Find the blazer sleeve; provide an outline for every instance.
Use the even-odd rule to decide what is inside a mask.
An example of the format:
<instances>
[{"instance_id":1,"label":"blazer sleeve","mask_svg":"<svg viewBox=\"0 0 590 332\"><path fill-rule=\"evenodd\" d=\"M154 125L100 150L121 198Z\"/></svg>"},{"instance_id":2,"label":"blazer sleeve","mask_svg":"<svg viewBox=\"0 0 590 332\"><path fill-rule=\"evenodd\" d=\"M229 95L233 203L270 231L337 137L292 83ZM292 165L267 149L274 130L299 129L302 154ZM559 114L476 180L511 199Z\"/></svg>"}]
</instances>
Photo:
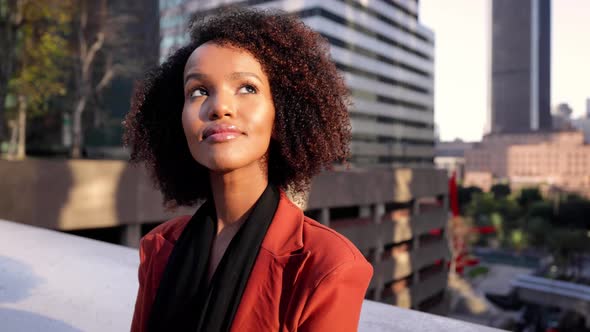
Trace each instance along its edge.
<instances>
[{"instance_id":1,"label":"blazer sleeve","mask_svg":"<svg viewBox=\"0 0 590 332\"><path fill-rule=\"evenodd\" d=\"M146 280L147 256L148 248L146 248L146 243L145 238L142 238L139 251L140 263L138 270L138 277L139 285L131 327L131 332L142 332L146 330L147 308L147 297Z\"/></svg>"},{"instance_id":2,"label":"blazer sleeve","mask_svg":"<svg viewBox=\"0 0 590 332\"><path fill-rule=\"evenodd\" d=\"M303 310L299 324L298 331L302 332L311 331L357 331L360 317L360 313L364 297L373 273L373 269L371 265L364 260L356 260L344 264L329 273L320 281L312 292Z\"/></svg>"}]
</instances>

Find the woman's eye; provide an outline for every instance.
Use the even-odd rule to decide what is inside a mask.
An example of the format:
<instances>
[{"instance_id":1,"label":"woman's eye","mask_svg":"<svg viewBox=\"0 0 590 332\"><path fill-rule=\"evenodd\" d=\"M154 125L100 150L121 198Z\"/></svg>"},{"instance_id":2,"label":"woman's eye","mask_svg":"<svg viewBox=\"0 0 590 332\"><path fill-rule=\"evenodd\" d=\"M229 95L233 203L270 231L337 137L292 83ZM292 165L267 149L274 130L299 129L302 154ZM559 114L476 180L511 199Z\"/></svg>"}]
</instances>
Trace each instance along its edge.
<instances>
[{"instance_id":1,"label":"woman's eye","mask_svg":"<svg viewBox=\"0 0 590 332\"><path fill-rule=\"evenodd\" d=\"M206 96L208 94L206 90L203 88L197 88L192 92L191 97L197 97Z\"/></svg>"},{"instance_id":2,"label":"woman's eye","mask_svg":"<svg viewBox=\"0 0 590 332\"><path fill-rule=\"evenodd\" d=\"M239 93L253 94L257 92L256 88L254 86L250 85L244 85L244 86L240 88Z\"/></svg>"}]
</instances>

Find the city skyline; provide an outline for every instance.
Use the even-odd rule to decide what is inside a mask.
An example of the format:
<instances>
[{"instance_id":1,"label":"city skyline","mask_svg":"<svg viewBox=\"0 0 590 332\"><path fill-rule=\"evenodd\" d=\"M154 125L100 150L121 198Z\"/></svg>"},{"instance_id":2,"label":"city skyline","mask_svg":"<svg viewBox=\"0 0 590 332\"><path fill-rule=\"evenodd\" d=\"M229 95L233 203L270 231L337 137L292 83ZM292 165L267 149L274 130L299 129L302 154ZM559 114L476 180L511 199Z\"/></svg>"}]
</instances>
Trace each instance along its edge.
<instances>
[{"instance_id":1,"label":"city skyline","mask_svg":"<svg viewBox=\"0 0 590 332\"><path fill-rule=\"evenodd\" d=\"M420 21L434 31L436 40L435 55L435 122L442 140L451 140L458 138L469 141L479 140L489 127L489 84L488 80L490 57L488 46L490 35L490 0L455 0L442 2L434 0L421 0L420 5ZM590 24L584 16L590 11L590 2L581 2L573 0L551 1L552 8L551 21L551 107L566 102L574 109L573 117L584 116L586 109L586 99L590 97L590 77L590 66L586 65L586 59L590 57L590 46L582 44L579 36L590 34Z\"/></svg>"}]
</instances>

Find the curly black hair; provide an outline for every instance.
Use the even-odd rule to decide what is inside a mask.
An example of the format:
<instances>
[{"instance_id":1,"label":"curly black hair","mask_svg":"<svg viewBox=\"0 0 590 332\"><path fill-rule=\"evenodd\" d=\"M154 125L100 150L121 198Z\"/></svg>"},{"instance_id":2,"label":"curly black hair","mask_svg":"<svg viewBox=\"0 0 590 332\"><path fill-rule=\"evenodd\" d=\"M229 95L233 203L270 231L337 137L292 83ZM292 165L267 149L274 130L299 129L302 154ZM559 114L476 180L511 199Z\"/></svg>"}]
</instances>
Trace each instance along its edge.
<instances>
[{"instance_id":1,"label":"curly black hair","mask_svg":"<svg viewBox=\"0 0 590 332\"><path fill-rule=\"evenodd\" d=\"M131 111L126 115L124 141L131 151L130 163L145 164L156 186L163 194L165 204L170 207L182 205L190 206L211 195L207 169L195 161L191 154L182 128L181 117L184 102L183 89L183 71L188 58L197 47L208 42L235 47L250 52L260 63L269 80L275 111L273 134L268 153L268 172L269 182L285 190L301 194L307 190L312 177L324 169L331 169L334 162L344 162L349 155L349 143L351 136L350 122L347 109L350 99L344 80L329 57L329 44L321 35L307 27L296 16L279 11L231 8L210 16L194 18L189 27L191 37L189 43L170 55L165 62L147 74L143 82L137 86Z\"/></svg>"}]
</instances>

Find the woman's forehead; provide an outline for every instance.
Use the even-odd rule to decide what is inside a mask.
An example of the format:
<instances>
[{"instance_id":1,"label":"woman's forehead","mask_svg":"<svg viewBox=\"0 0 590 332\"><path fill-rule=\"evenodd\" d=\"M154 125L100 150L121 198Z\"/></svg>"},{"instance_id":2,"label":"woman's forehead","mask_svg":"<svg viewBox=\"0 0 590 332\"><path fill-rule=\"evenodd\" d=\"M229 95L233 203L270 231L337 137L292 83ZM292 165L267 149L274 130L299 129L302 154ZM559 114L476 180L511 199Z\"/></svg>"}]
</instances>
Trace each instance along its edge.
<instances>
[{"instance_id":1,"label":"woman's forehead","mask_svg":"<svg viewBox=\"0 0 590 332\"><path fill-rule=\"evenodd\" d=\"M193 72L197 72L209 75L220 74L224 74L236 72L251 72L260 75L264 75L261 64L250 52L234 46L208 42L196 48L189 57L185 66L184 74L185 76Z\"/></svg>"}]
</instances>

